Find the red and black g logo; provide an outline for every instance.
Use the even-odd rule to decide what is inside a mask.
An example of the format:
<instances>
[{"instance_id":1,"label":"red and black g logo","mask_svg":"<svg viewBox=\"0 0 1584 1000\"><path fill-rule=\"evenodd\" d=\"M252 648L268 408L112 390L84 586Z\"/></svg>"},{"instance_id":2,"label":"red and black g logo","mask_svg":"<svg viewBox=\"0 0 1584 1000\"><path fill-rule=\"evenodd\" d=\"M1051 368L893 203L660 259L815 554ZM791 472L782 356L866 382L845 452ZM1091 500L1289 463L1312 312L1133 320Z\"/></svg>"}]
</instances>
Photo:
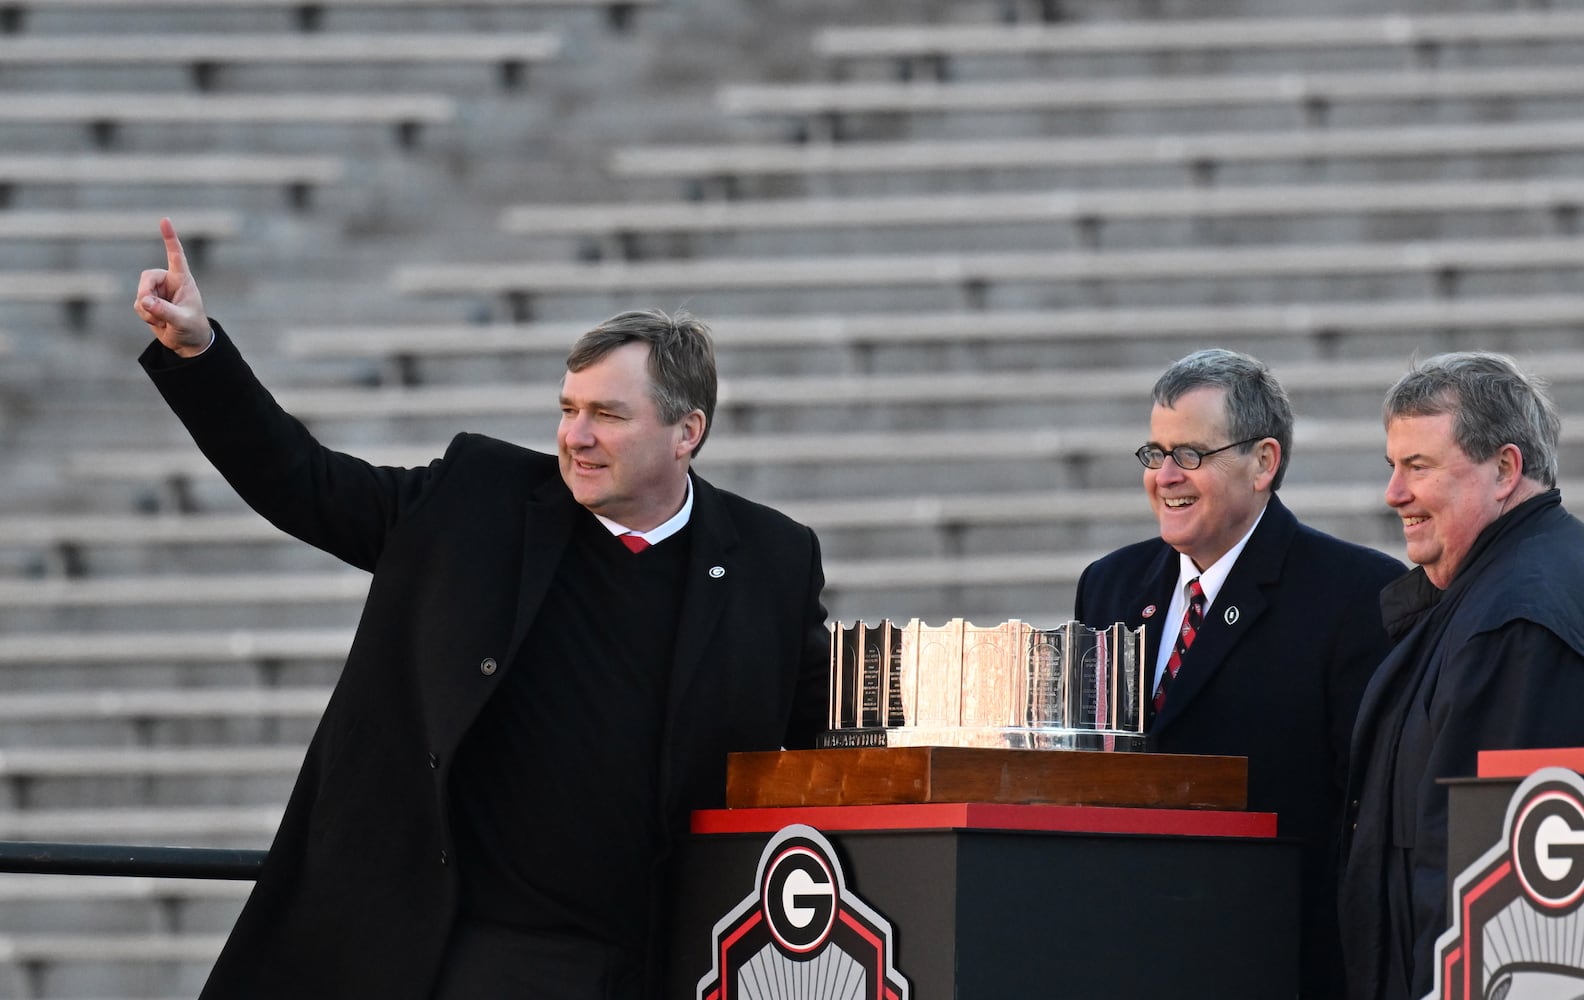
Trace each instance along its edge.
<instances>
[{"instance_id":1,"label":"red and black g logo","mask_svg":"<svg viewBox=\"0 0 1584 1000\"><path fill-rule=\"evenodd\" d=\"M1544 912L1559 916L1576 910L1584 900L1584 805L1575 786L1560 782L1547 782L1532 790L1521 806L1512 828L1510 850L1517 877L1525 895Z\"/></svg>"},{"instance_id":2,"label":"red and black g logo","mask_svg":"<svg viewBox=\"0 0 1584 1000\"><path fill-rule=\"evenodd\" d=\"M771 935L780 946L794 954L807 954L819 948L828 938L835 921L838 903L838 891L832 861L813 842L792 837L766 867L761 888L761 904Z\"/></svg>"},{"instance_id":3,"label":"red and black g logo","mask_svg":"<svg viewBox=\"0 0 1584 1000\"><path fill-rule=\"evenodd\" d=\"M895 968L892 924L849 890L832 845L814 828L798 823L776 832L761 854L754 890L714 925L712 943L713 969L698 982L696 1000L909 1000L909 983Z\"/></svg>"}]
</instances>

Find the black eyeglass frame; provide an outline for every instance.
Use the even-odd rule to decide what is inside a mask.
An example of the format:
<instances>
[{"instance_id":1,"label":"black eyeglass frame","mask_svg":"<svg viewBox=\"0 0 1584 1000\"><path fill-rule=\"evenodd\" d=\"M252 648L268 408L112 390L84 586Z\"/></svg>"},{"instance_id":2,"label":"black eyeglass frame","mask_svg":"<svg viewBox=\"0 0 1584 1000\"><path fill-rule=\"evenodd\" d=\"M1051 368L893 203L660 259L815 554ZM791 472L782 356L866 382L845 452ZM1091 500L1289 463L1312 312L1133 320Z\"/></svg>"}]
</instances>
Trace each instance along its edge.
<instances>
[{"instance_id":1,"label":"black eyeglass frame","mask_svg":"<svg viewBox=\"0 0 1584 1000\"><path fill-rule=\"evenodd\" d=\"M1159 469L1163 467L1165 458L1169 456L1182 470L1191 471L1199 468L1205 458L1223 451L1263 440L1271 435L1262 435L1238 441L1212 450L1204 451L1180 444L1169 451L1149 442L1135 451L1134 455L1146 469ZM1153 452L1158 454L1159 459L1152 465L1148 456ZM1187 455L1195 456L1191 463L1184 460Z\"/></svg>"}]
</instances>

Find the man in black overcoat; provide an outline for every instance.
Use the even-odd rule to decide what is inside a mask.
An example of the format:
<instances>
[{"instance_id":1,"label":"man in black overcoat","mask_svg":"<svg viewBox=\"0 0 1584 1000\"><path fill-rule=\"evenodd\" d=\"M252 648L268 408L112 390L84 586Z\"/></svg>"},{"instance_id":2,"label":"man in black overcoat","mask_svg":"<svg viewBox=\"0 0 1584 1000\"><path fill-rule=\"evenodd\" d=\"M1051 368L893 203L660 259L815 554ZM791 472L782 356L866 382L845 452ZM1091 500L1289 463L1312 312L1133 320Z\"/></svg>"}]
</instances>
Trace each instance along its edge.
<instances>
[{"instance_id":1,"label":"man in black overcoat","mask_svg":"<svg viewBox=\"0 0 1584 1000\"><path fill-rule=\"evenodd\" d=\"M1159 752L1242 756L1248 759L1248 808L1277 813L1279 835L1302 840L1301 979L1305 1000L1342 995L1337 923L1335 849L1341 820L1348 739L1364 685L1389 646L1378 612L1379 589L1402 572L1402 565L1378 551L1343 541L1302 525L1277 496L1291 450L1293 417L1286 393L1265 365L1246 355L1212 348L1191 354L1169 367L1154 385L1149 440L1138 452L1146 495L1159 522L1160 536L1114 551L1085 569L1077 589L1075 616L1093 628L1123 621L1129 628L1146 627L1148 666L1155 671L1147 746ZM1174 650L1189 611L1195 582L1204 595L1187 649Z\"/></svg>"},{"instance_id":2,"label":"man in black overcoat","mask_svg":"<svg viewBox=\"0 0 1584 1000\"><path fill-rule=\"evenodd\" d=\"M658 995L667 850L693 809L723 805L726 753L808 745L825 720L829 657L817 537L777 512L715 488L689 470L713 418L717 377L708 332L692 318L624 312L576 343L562 385L557 456L470 434L457 435L444 455L421 469L380 468L323 447L261 387L228 335L208 318L173 226L162 220L168 266L142 274L135 308L156 336L140 362L203 452L249 504L282 529L373 574L365 608L340 678L311 744L263 870L204 989L205 1000L472 1000L505 996L556 1000L625 1000Z\"/></svg>"},{"instance_id":3,"label":"man in black overcoat","mask_svg":"<svg viewBox=\"0 0 1584 1000\"><path fill-rule=\"evenodd\" d=\"M1448 791L1442 779L1475 777L1480 750L1584 746L1584 524L1562 507L1557 477L1561 419L1539 380L1522 372L1510 358L1485 351L1435 356L1417 365L1389 390L1384 405L1387 458L1392 470L1384 499L1401 518L1408 556L1417 566L1381 594L1382 613L1396 645L1367 688L1353 735L1348 797L1352 819L1347 825L1340 901L1350 1000L1418 1000L1431 992L1438 973L1435 941L1448 927L1448 824ZM1493 980L1476 986L1470 996L1505 996L1506 990L1487 967L1473 973Z\"/></svg>"}]
</instances>

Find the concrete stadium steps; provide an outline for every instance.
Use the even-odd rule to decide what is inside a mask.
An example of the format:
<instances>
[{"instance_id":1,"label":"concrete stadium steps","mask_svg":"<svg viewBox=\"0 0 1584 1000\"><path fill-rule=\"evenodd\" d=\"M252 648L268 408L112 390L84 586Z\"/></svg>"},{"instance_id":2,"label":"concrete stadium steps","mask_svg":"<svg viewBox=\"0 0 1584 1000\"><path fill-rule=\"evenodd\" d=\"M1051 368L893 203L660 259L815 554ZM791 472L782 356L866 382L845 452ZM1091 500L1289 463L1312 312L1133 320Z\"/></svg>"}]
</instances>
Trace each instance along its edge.
<instances>
[{"instance_id":1,"label":"concrete stadium steps","mask_svg":"<svg viewBox=\"0 0 1584 1000\"><path fill-rule=\"evenodd\" d=\"M1493 121L1469 124L1420 121L1393 127L1162 129L1143 134L1088 132L1071 135L1039 134L930 140L881 136L867 139L626 144L611 151L608 168L650 197L680 193L686 197L790 196L796 194L875 194L1015 189L1036 184L1089 188L1129 184L1152 187L1290 183L1301 179L1348 182L1470 177L1522 177L1535 173L1574 174L1584 142L1584 126L1574 116L1558 115L1542 121Z\"/></svg>"},{"instance_id":2,"label":"concrete stadium steps","mask_svg":"<svg viewBox=\"0 0 1584 1000\"><path fill-rule=\"evenodd\" d=\"M271 386L336 446L396 465L426 462L461 428L549 445L564 351L578 332L625 306L691 307L717 328L725 380L719 426L698 466L712 481L783 508L821 532L833 617L1063 621L1086 561L1154 529L1133 452L1145 434L1149 383L1170 359L1217 342L1269 360L1300 406L1299 436L1284 498L1307 522L1400 555L1401 527L1383 504L1379 394L1416 353L1490 345L1530 358L1554 378L1567 416L1563 475L1584 466L1584 317L1576 227L1584 127L1574 114L1573 12L1514 12L1470 2L1482 19L1364 17L1327 28L1292 0L1185 4L1075 0L1032 37L1130 31L1155 39L1054 56L828 51L839 29L996 30L1055 10L1034 0L765 4L390 0L153 0L20 0L0 13L0 63L0 262L8 273L108 274L114 290L83 305L0 299L12 346L0 366L0 676L0 839L267 847L290 779L344 659L367 578L281 535L242 506L186 440L132 361L147 339L125 304L138 270L161 263L152 220L169 213L195 245L206 301ZM0 995L27 1000L151 1000L193 995L247 887L233 884L0 877ZM218 59L225 38L312 48L462 33L557 37L558 54L511 81L482 49L456 65L282 65L261 48ZM713 99L816 92L910 102L1076 94L1085 110L826 113L729 113ZM213 51L138 67L124 44L94 66L65 65L51 46L170 33L212 36ZM1484 85L1486 96L1380 101L1379 86L1448 86ZM1188 40L1209 18L1252 14L1247 41ZM437 118L405 129L378 102L416 93ZM1227 104L1256 77L1275 98L1259 106ZM314 124L343 100L368 120ZM1211 107L1176 109L1196 76ZM532 282L484 283L516 260ZM130 92L165 112L104 103Z\"/></svg>"},{"instance_id":3,"label":"concrete stadium steps","mask_svg":"<svg viewBox=\"0 0 1584 1000\"><path fill-rule=\"evenodd\" d=\"M1413 354L1477 346L1507 350L1553 350L1576 343L1584 324L1584 297L1561 295L1388 301L1326 301L1186 307L1001 310L966 313L886 311L863 314L729 315L710 316L722 377L940 371L974 366L1063 369L1122 364L1154 365L1210 341L1253 353L1279 370L1290 360L1318 360L1330 357L1406 359ZM281 343L284 352L298 359L361 365L353 371L369 385L430 385L499 378L551 385L560 378L568 345L591 324L580 322L510 324L437 324L396 322L374 325L304 327L285 331Z\"/></svg>"},{"instance_id":4,"label":"concrete stadium steps","mask_svg":"<svg viewBox=\"0 0 1584 1000\"><path fill-rule=\"evenodd\" d=\"M96 747L305 746L329 698L328 686L266 687L234 685L203 687L106 687L100 684L87 691L69 690L43 691L28 690L0 692L0 748Z\"/></svg>"},{"instance_id":5,"label":"concrete stadium steps","mask_svg":"<svg viewBox=\"0 0 1584 1000\"><path fill-rule=\"evenodd\" d=\"M955 371L742 376L721 380L715 425L720 434L699 457L704 463L726 454L734 464L773 461L798 449L799 435L902 432L898 441L922 431L1038 434L1047 428L1081 427L1116 432L1106 443L1135 437L1147 423L1150 389L1163 366L1182 352L1161 351L1151 363L1112 368L1039 365L1013 355L996 368L981 367ZM375 436L381 427L419 441L444 442L448 430L489 428L551 448L558 415L554 382L539 386L474 381L411 386L323 387L278 390L275 394L285 407L329 442L352 433ZM1407 370L1409 354L1421 345L1409 342L1399 355L1342 361L1318 359L1269 362L1306 420L1346 421L1376 412L1386 389ZM1550 379L1558 405L1571 412L1584 405L1584 350L1521 350L1514 354ZM112 454L97 454L73 462L85 474L128 466Z\"/></svg>"}]
</instances>

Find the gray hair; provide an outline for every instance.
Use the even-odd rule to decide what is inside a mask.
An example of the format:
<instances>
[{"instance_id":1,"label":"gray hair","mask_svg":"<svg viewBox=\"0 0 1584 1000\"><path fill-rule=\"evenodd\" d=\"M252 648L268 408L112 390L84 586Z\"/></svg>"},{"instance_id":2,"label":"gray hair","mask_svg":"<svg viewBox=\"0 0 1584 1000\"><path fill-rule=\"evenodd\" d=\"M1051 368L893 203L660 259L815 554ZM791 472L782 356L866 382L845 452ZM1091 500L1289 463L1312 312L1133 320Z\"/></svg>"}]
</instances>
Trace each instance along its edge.
<instances>
[{"instance_id":1,"label":"gray hair","mask_svg":"<svg viewBox=\"0 0 1584 1000\"><path fill-rule=\"evenodd\" d=\"M1490 459L1506 444L1516 445L1522 454L1524 475L1548 488L1556 486L1561 418L1545 391L1546 381L1521 371L1511 357L1493 352L1474 351L1442 354L1418 363L1387 392L1383 406L1383 422L1388 425L1396 417L1453 415L1453 438L1466 456L1477 463Z\"/></svg>"},{"instance_id":2,"label":"gray hair","mask_svg":"<svg viewBox=\"0 0 1584 1000\"><path fill-rule=\"evenodd\" d=\"M642 342L649 346L648 368L652 397L663 423L674 426L695 409L704 412L705 428L693 453L696 457L712 427L717 398L718 381L712 337L706 324L684 311L671 315L657 309L626 311L610 318L580 337L570 350L566 363L567 371L578 372L598 362L613 351L629 343Z\"/></svg>"},{"instance_id":3,"label":"gray hair","mask_svg":"<svg viewBox=\"0 0 1584 1000\"><path fill-rule=\"evenodd\" d=\"M1289 399L1284 389L1265 364L1246 354L1219 348L1211 348L1194 352L1173 363L1156 381L1152 394L1152 403L1170 408L1184 395L1199 388L1224 389L1226 429L1232 441L1268 437L1275 438L1280 446L1279 463L1271 485L1272 493L1279 489L1290 459L1294 420ZM1248 454L1253 443L1240 446L1239 453Z\"/></svg>"}]
</instances>

